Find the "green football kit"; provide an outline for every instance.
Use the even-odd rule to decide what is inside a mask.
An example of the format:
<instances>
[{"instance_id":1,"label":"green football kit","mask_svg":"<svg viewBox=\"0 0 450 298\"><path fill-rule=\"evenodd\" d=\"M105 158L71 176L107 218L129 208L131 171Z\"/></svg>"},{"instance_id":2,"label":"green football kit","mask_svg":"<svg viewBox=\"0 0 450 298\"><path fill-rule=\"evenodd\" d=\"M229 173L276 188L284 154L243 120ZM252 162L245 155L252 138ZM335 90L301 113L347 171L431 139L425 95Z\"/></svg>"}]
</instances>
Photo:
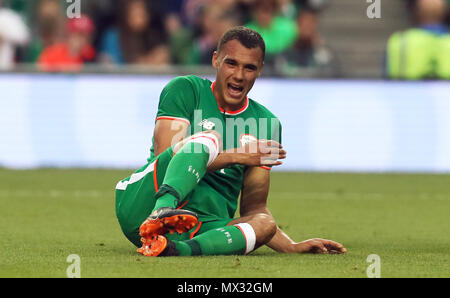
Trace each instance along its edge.
<instances>
[{"instance_id":1,"label":"green football kit","mask_svg":"<svg viewBox=\"0 0 450 298\"><path fill-rule=\"evenodd\" d=\"M214 172L206 172L206 164L210 164L219 151L242 147L251 142L262 139L273 140L281 143L281 123L266 107L246 97L244 106L238 110L228 111L221 109L218 105L213 93L215 82L192 75L174 78L168 83L161 93L156 120L166 119L183 121L189 125L187 137L200 135L198 142L205 145L207 156L196 159L205 168L201 170L194 164L183 164L182 149L174 155L173 146L156 156L152 145L147 163L130 176L120 181L116 187L116 214L122 230L127 238L136 246L140 245L139 227L155 207L157 200L154 195L166 184L180 184L180 179L191 179L196 186L192 188L175 187L181 198L177 207L195 212L198 216L198 224L187 233L167 235L168 239L181 241L190 239L213 229L221 230L234 218L238 205L239 196L243 185L245 166L234 164ZM201 135L201 131L217 131L222 137L221 144L215 139ZM183 145L195 151L197 143ZM185 176L173 178L182 171L187 171ZM174 166L176 157L178 165ZM263 166L267 171L271 168Z\"/></svg>"}]
</instances>

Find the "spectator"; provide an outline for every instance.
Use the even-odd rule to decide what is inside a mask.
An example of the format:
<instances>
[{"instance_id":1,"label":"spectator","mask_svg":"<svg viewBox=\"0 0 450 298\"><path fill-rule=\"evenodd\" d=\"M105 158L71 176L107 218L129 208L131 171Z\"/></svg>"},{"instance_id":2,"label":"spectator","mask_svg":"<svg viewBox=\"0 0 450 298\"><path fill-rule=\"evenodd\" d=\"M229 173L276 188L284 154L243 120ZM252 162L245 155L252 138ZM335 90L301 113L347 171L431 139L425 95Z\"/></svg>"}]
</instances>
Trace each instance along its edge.
<instances>
[{"instance_id":1,"label":"spectator","mask_svg":"<svg viewBox=\"0 0 450 298\"><path fill-rule=\"evenodd\" d=\"M96 49L100 49L103 37L108 29L115 25L115 22L117 18L116 13L117 15L118 9L119 0L96 0L94 1L83 1L81 7L83 13L87 14L91 18L95 25L95 32L93 38L93 44Z\"/></svg>"},{"instance_id":2,"label":"spectator","mask_svg":"<svg viewBox=\"0 0 450 298\"><path fill-rule=\"evenodd\" d=\"M278 0L279 10L280 15L291 19L295 19L297 17L298 13L298 8L296 4L293 0Z\"/></svg>"},{"instance_id":3,"label":"spectator","mask_svg":"<svg viewBox=\"0 0 450 298\"><path fill-rule=\"evenodd\" d=\"M8 70L13 68L16 61L16 51L18 47L26 45L29 41L30 35L29 31L25 23L19 15L13 11L9 9L5 8L0 8L0 70Z\"/></svg>"},{"instance_id":4,"label":"spectator","mask_svg":"<svg viewBox=\"0 0 450 298\"><path fill-rule=\"evenodd\" d=\"M179 15L175 13L169 13L165 19L165 28L169 38L169 46L170 50L171 62L175 64L186 64L190 63L190 55L193 44L194 34L193 30L187 27L183 26L182 21Z\"/></svg>"},{"instance_id":5,"label":"spectator","mask_svg":"<svg viewBox=\"0 0 450 298\"><path fill-rule=\"evenodd\" d=\"M248 27L260 33L266 43L266 64L273 64L276 56L283 53L291 47L295 42L299 34L298 29L295 23L292 19L278 15L279 11L279 6L277 0L261 0L253 3L252 16L252 21L246 25Z\"/></svg>"},{"instance_id":6,"label":"spectator","mask_svg":"<svg viewBox=\"0 0 450 298\"><path fill-rule=\"evenodd\" d=\"M443 23L444 18L447 11L446 0L419 0L415 2L414 10L418 27L395 33L390 37L387 45L386 66L385 70L387 77L395 79L450 79L450 36L447 29Z\"/></svg>"},{"instance_id":7,"label":"spectator","mask_svg":"<svg viewBox=\"0 0 450 298\"><path fill-rule=\"evenodd\" d=\"M183 5L187 0L169 0L165 1L151 1L152 9L155 11L163 18L164 30L167 34L168 38L167 39L170 52L170 59L172 64L187 64L189 53L193 43L194 33L189 26L186 26L186 20L183 14Z\"/></svg>"},{"instance_id":8,"label":"spectator","mask_svg":"<svg viewBox=\"0 0 450 298\"><path fill-rule=\"evenodd\" d=\"M43 51L38 60L39 68L45 71L79 71L86 62L92 62L95 57L95 50L92 44L92 37L94 30L94 25L91 19L87 15L83 15L79 18L69 19L66 24L66 29L67 37L65 41L48 47Z\"/></svg>"},{"instance_id":9,"label":"spectator","mask_svg":"<svg viewBox=\"0 0 450 298\"><path fill-rule=\"evenodd\" d=\"M190 63L199 64L210 64L212 55L216 48L218 43L224 32L225 32L232 27L239 25L238 21L233 13L234 6L223 7L223 4L218 4L218 2L211 2L204 7L201 22L201 34L195 41L190 54L189 61Z\"/></svg>"},{"instance_id":10,"label":"spectator","mask_svg":"<svg viewBox=\"0 0 450 298\"><path fill-rule=\"evenodd\" d=\"M252 19L251 13L254 5L258 0L236 0L236 10L239 11L240 25L249 23Z\"/></svg>"},{"instance_id":11,"label":"spectator","mask_svg":"<svg viewBox=\"0 0 450 298\"><path fill-rule=\"evenodd\" d=\"M118 28L113 28L107 31L103 39L101 47L101 56L100 61L104 63L120 64L125 63L136 64L159 65L167 65L170 61L170 54L169 49L166 43L166 36L162 22L158 20L156 14L152 13L144 0L125 0L121 2L121 11L124 11L119 15Z\"/></svg>"},{"instance_id":12,"label":"spectator","mask_svg":"<svg viewBox=\"0 0 450 298\"><path fill-rule=\"evenodd\" d=\"M206 5L207 0L186 0L182 8L182 14L188 26L194 29L197 28L201 27L199 20L199 16L201 13L202 8Z\"/></svg>"},{"instance_id":13,"label":"spectator","mask_svg":"<svg viewBox=\"0 0 450 298\"><path fill-rule=\"evenodd\" d=\"M1 7L3 1L3 7L7 7L12 10L18 14L22 17L26 24L29 24L30 19L29 21L30 13L32 12L33 8L33 2L35 1L23 0L4 0L2 1L0 0L0 5Z\"/></svg>"},{"instance_id":14,"label":"spectator","mask_svg":"<svg viewBox=\"0 0 450 298\"><path fill-rule=\"evenodd\" d=\"M323 1L314 1L299 0L295 1L299 11L296 15L296 22L299 33L299 35L293 46L280 58L277 66L282 74L298 73L297 67L318 67L327 66L331 63L333 56L330 50L325 46L323 41L318 32L318 15L327 2ZM282 0L288 8L292 9L288 2L291 1Z\"/></svg>"},{"instance_id":15,"label":"spectator","mask_svg":"<svg viewBox=\"0 0 450 298\"><path fill-rule=\"evenodd\" d=\"M446 14L444 22L447 27L449 27L450 25L450 0L447 0L447 5Z\"/></svg>"},{"instance_id":16,"label":"spectator","mask_svg":"<svg viewBox=\"0 0 450 298\"><path fill-rule=\"evenodd\" d=\"M36 28L33 35L34 37L29 45L26 57L26 61L32 63L36 62L44 49L56 44L61 41L63 34L62 30L64 22L64 18L62 11L61 2L58 0L40 0L38 3L36 19Z\"/></svg>"}]
</instances>

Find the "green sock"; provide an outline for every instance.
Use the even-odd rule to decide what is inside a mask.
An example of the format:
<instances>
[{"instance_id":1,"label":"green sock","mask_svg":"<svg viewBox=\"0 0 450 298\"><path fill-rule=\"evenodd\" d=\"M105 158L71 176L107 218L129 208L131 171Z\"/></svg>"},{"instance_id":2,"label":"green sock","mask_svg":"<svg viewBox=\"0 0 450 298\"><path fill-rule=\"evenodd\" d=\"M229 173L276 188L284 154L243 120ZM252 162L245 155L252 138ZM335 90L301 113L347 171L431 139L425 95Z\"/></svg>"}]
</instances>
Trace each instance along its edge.
<instances>
[{"instance_id":1,"label":"green sock","mask_svg":"<svg viewBox=\"0 0 450 298\"><path fill-rule=\"evenodd\" d=\"M153 209L153 211L163 207L171 207L175 208L177 205L179 200L177 197L170 194L166 194L157 199L157 200Z\"/></svg>"},{"instance_id":2,"label":"green sock","mask_svg":"<svg viewBox=\"0 0 450 298\"><path fill-rule=\"evenodd\" d=\"M163 182L157 194L156 195L157 199L154 210L164 207L171 207L175 208L179 202L185 198L194 188L206 173L208 160L209 160L209 151L208 147L200 143L194 142L190 142L186 144L174 155L167 168Z\"/></svg>"},{"instance_id":3,"label":"green sock","mask_svg":"<svg viewBox=\"0 0 450 298\"><path fill-rule=\"evenodd\" d=\"M244 254L246 251L247 241L242 231L236 226L226 226L226 227L210 230L187 241L173 241L181 256L208 255L223 255Z\"/></svg>"}]
</instances>

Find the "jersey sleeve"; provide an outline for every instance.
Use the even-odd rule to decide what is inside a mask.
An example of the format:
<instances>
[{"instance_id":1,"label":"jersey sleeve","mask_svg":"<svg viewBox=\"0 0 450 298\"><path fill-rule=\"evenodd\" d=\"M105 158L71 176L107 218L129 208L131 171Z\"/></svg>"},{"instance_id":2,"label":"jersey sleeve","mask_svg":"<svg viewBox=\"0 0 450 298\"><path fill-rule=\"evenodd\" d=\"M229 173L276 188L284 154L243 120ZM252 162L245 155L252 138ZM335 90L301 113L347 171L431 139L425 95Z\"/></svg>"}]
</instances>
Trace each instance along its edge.
<instances>
[{"instance_id":1,"label":"jersey sleeve","mask_svg":"<svg viewBox=\"0 0 450 298\"><path fill-rule=\"evenodd\" d=\"M161 92L156 119L156 121L161 119L180 120L190 124L190 120L195 108L195 92L193 86L187 77L177 77L169 82Z\"/></svg>"},{"instance_id":2,"label":"jersey sleeve","mask_svg":"<svg viewBox=\"0 0 450 298\"><path fill-rule=\"evenodd\" d=\"M281 145L282 143L282 127L281 123L278 118L272 118L271 121L271 132L270 139L280 143Z\"/></svg>"},{"instance_id":3,"label":"jersey sleeve","mask_svg":"<svg viewBox=\"0 0 450 298\"><path fill-rule=\"evenodd\" d=\"M270 119L270 125L268 133L270 134L268 137L268 139L275 141L281 144L282 144L282 128L281 123L278 118L275 117ZM260 167L267 170L271 170L272 168L272 166L262 166Z\"/></svg>"}]
</instances>

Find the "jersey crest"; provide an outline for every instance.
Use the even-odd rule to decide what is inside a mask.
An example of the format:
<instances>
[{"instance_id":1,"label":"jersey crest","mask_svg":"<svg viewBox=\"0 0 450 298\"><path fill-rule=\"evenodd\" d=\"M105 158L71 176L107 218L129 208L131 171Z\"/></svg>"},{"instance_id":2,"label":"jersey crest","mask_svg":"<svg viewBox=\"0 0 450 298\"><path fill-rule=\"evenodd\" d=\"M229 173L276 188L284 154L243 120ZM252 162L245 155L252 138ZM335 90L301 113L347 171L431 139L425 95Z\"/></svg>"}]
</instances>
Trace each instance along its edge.
<instances>
[{"instance_id":1,"label":"jersey crest","mask_svg":"<svg viewBox=\"0 0 450 298\"><path fill-rule=\"evenodd\" d=\"M214 129L215 125L214 122L210 121L206 119L203 120L199 123L197 124L207 130L211 130Z\"/></svg>"}]
</instances>

